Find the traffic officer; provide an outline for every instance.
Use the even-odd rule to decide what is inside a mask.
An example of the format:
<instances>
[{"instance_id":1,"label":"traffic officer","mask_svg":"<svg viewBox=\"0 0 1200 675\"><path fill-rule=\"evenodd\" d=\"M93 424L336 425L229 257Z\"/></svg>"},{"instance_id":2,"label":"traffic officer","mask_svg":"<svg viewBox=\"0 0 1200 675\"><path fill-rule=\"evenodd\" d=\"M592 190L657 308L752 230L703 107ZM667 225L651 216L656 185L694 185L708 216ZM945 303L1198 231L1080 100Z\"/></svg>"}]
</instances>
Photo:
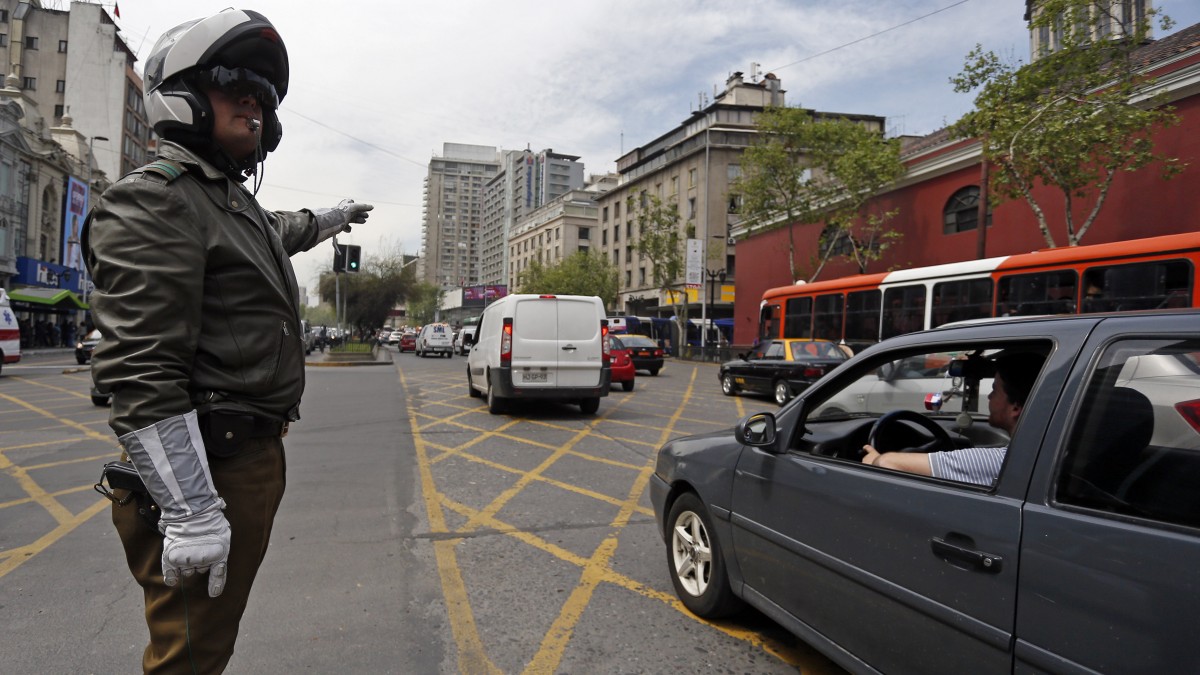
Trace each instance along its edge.
<instances>
[{"instance_id":1,"label":"traffic officer","mask_svg":"<svg viewBox=\"0 0 1200 675\"><path fill-rule=\"evenodd\" d=\"M157 160L127 175L105 192L87 222L87 262L96 287L91 306L103 339L94 355L93 376L98 389L112 393L110 424L148 493L142 509L118 489L112 515L132 574L143 588L150 641L142 659L145 672L221 672L230 658L254 577L266 553L272 524L286 484L282 435L297 418L304 377L297 284L289 258L364 220L372 206L345 200L332 209L266 213L242 182L261 175L261 164L283 136L276 109L288 90L288 52L272 24L258 12L231 9L171 28L156 44L146 64L146 112L160 140Z\"/></svg>"}]
</instances>

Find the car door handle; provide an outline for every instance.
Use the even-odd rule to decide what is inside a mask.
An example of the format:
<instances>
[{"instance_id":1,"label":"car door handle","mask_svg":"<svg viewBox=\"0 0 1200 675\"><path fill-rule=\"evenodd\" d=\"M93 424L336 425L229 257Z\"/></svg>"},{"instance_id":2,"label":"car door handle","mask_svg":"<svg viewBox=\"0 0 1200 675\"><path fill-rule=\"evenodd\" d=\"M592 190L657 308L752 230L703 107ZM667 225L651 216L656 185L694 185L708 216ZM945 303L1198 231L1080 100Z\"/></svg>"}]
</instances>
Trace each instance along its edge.
<instances>
[{"instance_id":1,"label":"car door handle","mask_svg":"<svg viewBox=\"0 0 1200 675\"><path fill-rule=\"evenodd\" d=\"M968 549L948 542L940 538L935 537L930 540L933 553L939 557L945 559L954 560L965 563L982 571L990 573L999 573L1002 567L1002 557L980 551Z\"/></svg>"},{"instance_id":2,"label":"car door handle","mask_svg":"<svg viewBox=\"0 0 1200 675\"><path fill-rule=\"evenodd\" d=\"M578 350L576 349L578 348L573 345L567 345L562 347L562 350L567 351L573 351Z\"/></svg>"}]
</instances>

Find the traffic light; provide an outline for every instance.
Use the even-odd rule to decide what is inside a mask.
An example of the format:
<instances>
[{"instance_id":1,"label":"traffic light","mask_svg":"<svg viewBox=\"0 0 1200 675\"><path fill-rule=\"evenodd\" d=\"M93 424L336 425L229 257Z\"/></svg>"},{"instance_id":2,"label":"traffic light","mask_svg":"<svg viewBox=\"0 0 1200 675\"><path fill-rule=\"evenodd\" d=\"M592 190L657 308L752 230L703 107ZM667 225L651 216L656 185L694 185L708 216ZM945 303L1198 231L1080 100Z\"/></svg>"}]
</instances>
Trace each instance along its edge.
<instances>
[{"instance_id":1,"label":"traffic light","mask_svg":"<svg viewBox=\"0 0 1200 675\"><path fill-rule=\"evenodd\" d=\"M345 267L347 272L356 273L360 271L360 261L361 247L356 245L349 245L345 247L346 253L346 263Z\"/></svg>"},{"instance_id":2,"label":"traffic light","mask_svg":"<svg viewBox=\"0 0 1200 675\"><path fill-rule=\"evenodd\" d=\"M346 262L347 246L342 246L334 245L335 254L333 264L333 271L336 273L345 271L346 267Z\"/></svg>"}]
</instances>

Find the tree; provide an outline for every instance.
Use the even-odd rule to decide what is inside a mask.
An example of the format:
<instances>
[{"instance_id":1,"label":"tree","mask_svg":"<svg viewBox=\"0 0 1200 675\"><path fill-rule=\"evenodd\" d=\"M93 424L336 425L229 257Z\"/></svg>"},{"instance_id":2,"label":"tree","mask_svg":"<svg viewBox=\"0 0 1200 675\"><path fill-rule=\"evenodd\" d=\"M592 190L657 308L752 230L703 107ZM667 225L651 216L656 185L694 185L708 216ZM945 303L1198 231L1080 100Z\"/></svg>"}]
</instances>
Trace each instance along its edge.
<instances>
[{"instance_id":1,"label":"tree","mask_svg":"<svg viewBox=\"0 0 1200 675\"><path fill-rule=\"evenodd\" d=\"M798 108L774 107L764 110L756 120L759 141L745 150L741 162L742 175L734 182L731 192L741 199L740 213L747 225L767 229L788 227L788 255L790 279L800 278L793 227L797 223L825 222L808 279L813 280L835 254L853 260L863 273L870 261L879 259L899 234L885 227L898 211L870 211L870 199L905 173L899 157L899 139L888 139L860 123L844 118L815 119L808 111Z\"/></svg>"},{"instance_id":2,"label":"tree","mask_svg":"<svg viewBox=\"0 0 1200 675\"><path fill-rule=\"evenodd\" d=\"M686 239L680 229L681 220L677 203L665 204L658 196L642 194L636 199L632 196L627 199L627 212L636 214L639 233L636 249L652 263L654 283L672 305L675 320L681 341L686 343L687 307L687 295L684 289L682 303L677 301L675 287L684 285L683 277L686 270Z\"/></svg>"},{"instance_id":3,"label":"tree","mask_svg":"<svg viewBox=\"0 0 1200 675\"><path fill-rule=\"evenodd\" d=\"M415 283L415 272L410 265L406 266L405 256L399 249L390 249L377 256L369 256L360 272L353 274L341 274L340 292L345 299L346 316L342 319L357 328L363 334L384 324L396 304L410 297ZM339 289L339 282L332 273L324 273L320 279L319 286L322 299L332 303Z\"/></svg>"},{"instance_id":4,"label":"tree","mask_svg":"<svg viewBox=\"0 0 1200 675\"><path fill-rule=\"evenodd\" d=\"M432 322L436 319L444 294L440 286L422 281L411 288L408 298L408 311L414 322L419 325L423 325Z\"/></svg>"},{"instance_id":5,"label":"tree","mask_svg":"<svg viewBox=\"0 0 1200 675\"><path fill-rule=\"evenodd\" d=\"M1057 244L1043 205L1051 197L1035 197L1034 189L1039 183L1056 190L1064 204L1066 245L1077 245L1095 221L1118 171L1136 171L1157 160L1164 163L1163 178L1170 178L1183 169L1177 160L1154 152L1152 131L1179 120L1154 92L1154 81L1140 72L1133 53L1144 45L1157 10L1149 9L1144 17L1118 21L1122 2L1086 0L1042 0L1030 23L1031 29L1057 41L1057 50L1044 52L1030 65L1007 63L978 45L967 57L963 72L950 80L960 94L978 90L974 109L951 128L956 135L980 139L983 158L998 170L991 171L990 194L999 199L1025 199L1049 248ZM1171 27L1169 16L1160 18L1163 31ZM1086 213L1079 224L1076 216Z\"/></svg>"},{"instance_id":6,"label":"tree","mask_svg":"<svg viewBox=\"0 0 1200 675\"><path fill-rule=\"evenodd\" d=\"M607 308L615 307L620 289L619 271L602 253L589 251L579 251L555 264L547 266L536 261L520 273L518 286L521 293L584 295L599 296Z\"/></svg>"}]
</instances>

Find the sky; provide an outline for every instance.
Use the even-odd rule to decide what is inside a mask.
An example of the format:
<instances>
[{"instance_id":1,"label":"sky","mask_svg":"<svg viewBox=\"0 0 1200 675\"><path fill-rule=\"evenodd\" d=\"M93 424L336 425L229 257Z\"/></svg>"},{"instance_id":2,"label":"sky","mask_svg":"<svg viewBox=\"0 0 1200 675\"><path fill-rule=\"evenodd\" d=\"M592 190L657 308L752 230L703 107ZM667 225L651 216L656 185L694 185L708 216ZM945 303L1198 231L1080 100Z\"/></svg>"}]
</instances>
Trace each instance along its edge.
<instances>
[{"instance_id":1,"label":"sky","mask_svg":"<svg viewBox=\"0 0 1200 675\"><path fill-rule=\"evenodd\" d=\"M292 78L279 112L284 131L282 143L266 160L258 200L270 210L329 207L346 197L376 205L368 221L338 241L363 246L363 256L420 253L423 189L429 159L442 155L444 142L484 145L504 150L549 150L581 157L587 175L614 171L619 156L668 132L721 90L733 71L773 73L782 81L787 103L821 111L885 116L889 135L925 135L955 121L972 107L973 95L955 93L949 79L962 70L967 55L977 44L1011 61L1028 61L1028 33L1023 17L1025 0L625 0L548 2L544 0L449 0L417 3L392 0L261 0L237 6L262 12L274 24L288 48ZM228 8L234 0L118 0L118 28L139 59L139 73L157 38L172 26ZM314 290L319 273L332 265L332 247L327 243L292 258L300 284ZM1200 1L1156 0L1153 4L1177 21L1174 30L1200 22Z\"/></svg>"}]
</instances>

